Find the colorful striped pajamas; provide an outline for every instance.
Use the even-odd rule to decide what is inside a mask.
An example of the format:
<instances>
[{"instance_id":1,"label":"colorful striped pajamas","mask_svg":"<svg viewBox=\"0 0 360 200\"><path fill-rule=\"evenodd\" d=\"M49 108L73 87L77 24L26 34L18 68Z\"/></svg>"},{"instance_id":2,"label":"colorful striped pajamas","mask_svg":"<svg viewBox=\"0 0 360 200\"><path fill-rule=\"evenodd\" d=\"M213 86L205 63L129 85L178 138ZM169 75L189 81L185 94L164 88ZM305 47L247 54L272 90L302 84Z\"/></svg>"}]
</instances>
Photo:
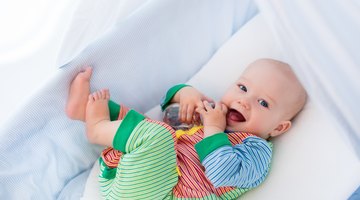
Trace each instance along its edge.
<instances>
[{"instance_id":1,"label":"colorful striped pajamas","mask_svg":"<svg viewBox=\"0 0 360 200\"><path fill-rule=\"evenodd\" d=\"M122 120L113 141L113 148L108 148L103 151L100 159L100 168L101 172L99 177L101 193L105 199L152 199L181 199L185 200L200 199L237 199L245 192L259 185L265 178L269 170L272 153L272 146L269 142L251 134L241 132L227 133L220 133L204 138L203 128L199 125L187 131L175 130L165 123L148 119L135 111L128 109L109 100L110 120ZM180 84L173 87L168 91L161 105L163 109L168 105L176 92L187 85Z\"/></svg>"}]
</instances>

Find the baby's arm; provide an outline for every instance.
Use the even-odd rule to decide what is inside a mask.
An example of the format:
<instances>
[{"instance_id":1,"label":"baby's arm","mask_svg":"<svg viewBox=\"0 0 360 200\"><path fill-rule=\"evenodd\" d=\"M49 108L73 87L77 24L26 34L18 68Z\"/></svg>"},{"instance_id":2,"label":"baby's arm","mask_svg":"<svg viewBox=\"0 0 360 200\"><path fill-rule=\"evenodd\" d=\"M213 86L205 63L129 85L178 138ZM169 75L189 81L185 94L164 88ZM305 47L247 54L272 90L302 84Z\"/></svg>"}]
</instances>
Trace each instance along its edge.
<instances>
[{"instance_id":1,"label":"baby's arm","mask_svg":"<svg viewBox=\"0 0 360 200\"><path fill-rule=\"evenodd\" d=\"M206 96L195 88L188 85L182 84L178 84L180 85L176 85L169 89L161 104L162 109L164 110L169 104L174 103L178 103L180 104L179 113L179 118L181 122L188 123L192 123L194 119L195 110L198 106L202 105L202 101L204 100L213 101L213 100ZM197 120L199 120L198 114L197 116Z\"/></svg>"},{"instance_id":2,"label":"baby's arm","mask_svg":"<svg viewBox=\"0 0 360 200\"><path fill-rule=\"evenodd\" d=\"M255 187L261 183L265 178L268 172L271 159L272 151L270 144L267 141L255 136L250 136L245 139L242 144L232 146L226 134L224 133L219 133L206 138L199 142L195 147L198 153L200 160L205 168L205 172L210 181L212 182L215 187L228 186L234 186L242 188L250 188Z\"/></svg>"}]
</instances>

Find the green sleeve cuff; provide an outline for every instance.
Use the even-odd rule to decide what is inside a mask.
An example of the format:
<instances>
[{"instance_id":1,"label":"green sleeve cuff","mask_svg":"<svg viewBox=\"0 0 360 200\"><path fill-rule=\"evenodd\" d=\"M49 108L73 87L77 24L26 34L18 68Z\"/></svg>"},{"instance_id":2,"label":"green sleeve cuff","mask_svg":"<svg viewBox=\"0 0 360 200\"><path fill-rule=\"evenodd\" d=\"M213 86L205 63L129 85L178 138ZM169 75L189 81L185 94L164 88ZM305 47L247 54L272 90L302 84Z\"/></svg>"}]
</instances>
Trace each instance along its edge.
<instances>
[{"instance_id":1,"label":"green sleeve cuff","mask_svg":"<svg viewBox=\"0 0 360 200\"><path fill-rule=\"evenodd\" d=\"M110 168L107 166L106 165L101 157L99 159L99 164L103 166L104 166L104 168L101 172L101 175L102 177L107 179L111 179L115 178L116 174L117 168Z\"/></svg>"},{"instance_id":2,"label":"green sleeve cuff","mask_svg":"<svg viewBox=\"0 0 360 200\"><path fill-rule=\"evenodd\" d=\"M168 90L166 94L163 98L163 99L160 105L162 110L163 111L164 111L166 107L170 104L171 100L176 93L181 89L184 87L186 87L190 85L183 84L179 84L177 85L176 85L172 87Z\"/></svg>"},{"instance_id":3,"label":"green sleeve cuff","mask_svg":"<svg viewBox=\"0 0 360 200\"><path fill-rule=\"evenodd\" d=\"M110 114L110 120L112 121L117 120L119 115L120 109L120 105L119 105L116 103L110 100L109 99L108 106Z\"/></svg>"},{"instance_id":4,"label":"green sleeve cuff","mask_svg":"<svg viewBox=\"0 0 360 200\"><path fill-rule=\"evenodd\" d=\"M135 127L139 124L138 123L142 121L145 117L141 114L133 110L130 110L124 118L121 123L115 135L113 142L113 148L118 150L124 153L126 153L125 149L127 141Z\"/></svg>"},{"instance_id":5,"label":"green sleeve cuff","mask_svg":"<svg viewBox=\"0 0 360 200\"><path fill-rule=\"evenodd\" d=\"M231 146L231 143L227 136L227 134L223 133L218 133L211 136L205 138L196 144L195 147L196 150L200 160L202 162L204 158L212 152L220 147L225 146Z\"/></svg>"}]
</instances>

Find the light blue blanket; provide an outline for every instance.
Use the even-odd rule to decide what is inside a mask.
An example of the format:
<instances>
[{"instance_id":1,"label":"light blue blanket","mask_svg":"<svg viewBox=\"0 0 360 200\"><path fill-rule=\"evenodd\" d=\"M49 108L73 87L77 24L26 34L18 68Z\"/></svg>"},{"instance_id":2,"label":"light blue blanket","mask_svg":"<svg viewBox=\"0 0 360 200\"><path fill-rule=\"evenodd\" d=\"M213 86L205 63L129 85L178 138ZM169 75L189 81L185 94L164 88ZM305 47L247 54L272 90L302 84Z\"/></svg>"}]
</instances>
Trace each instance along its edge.
<instances>
[{"instance_id":1,"label":"light blue blanket","mask_svg":"<svg viewBox=\"0 0 360 200\"><path fill-rule=\"evenodd\" d=\"M25 105L9 120L5 127L1 127L0 132L0 199L77 199L81 196L89 169L98 157L102 147L88 144L84 134L84 127L82 123L70 120L66 117L64 111L69 85L74 76L86 65L93 65L94 71L91 83L92 90L109 87L113 100L123 103L143 113L160 102L162 96L167 89L174 84L186 81L206 63L220 46L237 30L256 14L257 10L252 1L232 0L199 0L195 1L177 0L154 0L148 2L135 13L117 25L83 51L80 55L59 69L54 77Z\"/></svg>"},{"instance_id":2,"label":"light blue blanket","mask_svg":"<svg viewBox=\"0 0 360 200\"><path fill-rule=\"evenodd\" d=\"M360 186L359 186L354 193L350 196L348 200L359 200L360 198Z\"/></svg>"}]
</instances>

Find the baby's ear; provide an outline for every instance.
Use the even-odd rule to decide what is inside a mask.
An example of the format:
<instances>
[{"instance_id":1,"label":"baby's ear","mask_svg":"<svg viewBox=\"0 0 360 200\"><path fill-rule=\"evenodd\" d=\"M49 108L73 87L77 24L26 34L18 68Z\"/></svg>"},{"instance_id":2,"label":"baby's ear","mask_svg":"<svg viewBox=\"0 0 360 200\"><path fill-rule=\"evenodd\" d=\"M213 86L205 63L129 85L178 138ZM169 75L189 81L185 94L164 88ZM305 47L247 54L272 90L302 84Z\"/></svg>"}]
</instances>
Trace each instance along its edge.
<instances>
[{"instance_id":1,"label":"baby's ear","mask_svg":"<svg viewBox=\"0 0 360 200\"><path fill-rule=\"evenodd\" d=\"M271 137L275 137L280 135L290 129L291 125L291 121L281 121L279 124L270 134Z\"/></svg>"}]
</instances>

